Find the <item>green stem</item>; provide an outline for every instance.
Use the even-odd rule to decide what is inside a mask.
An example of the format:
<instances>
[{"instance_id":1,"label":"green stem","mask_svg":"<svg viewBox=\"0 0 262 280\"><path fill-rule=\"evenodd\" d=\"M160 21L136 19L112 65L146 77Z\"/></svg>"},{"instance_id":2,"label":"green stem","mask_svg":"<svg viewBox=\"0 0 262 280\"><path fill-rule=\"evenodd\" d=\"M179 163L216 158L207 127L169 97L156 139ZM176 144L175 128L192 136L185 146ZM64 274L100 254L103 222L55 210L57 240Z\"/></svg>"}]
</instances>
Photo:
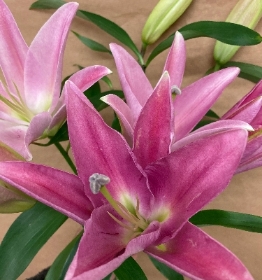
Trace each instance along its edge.
<instances>
[{"instance_id":1,"label":"green stem","mask_svg":"<svg viewBox=\"0 0 262 280\"><path fill-rule=\"evenodd\" d=\"M65 150L59 142L53 144L56 146L56 147L60 152L72 170L76 175L77 173L77 171L75 166L73 162L66 151Z\"/></svg>"}]
</instances>

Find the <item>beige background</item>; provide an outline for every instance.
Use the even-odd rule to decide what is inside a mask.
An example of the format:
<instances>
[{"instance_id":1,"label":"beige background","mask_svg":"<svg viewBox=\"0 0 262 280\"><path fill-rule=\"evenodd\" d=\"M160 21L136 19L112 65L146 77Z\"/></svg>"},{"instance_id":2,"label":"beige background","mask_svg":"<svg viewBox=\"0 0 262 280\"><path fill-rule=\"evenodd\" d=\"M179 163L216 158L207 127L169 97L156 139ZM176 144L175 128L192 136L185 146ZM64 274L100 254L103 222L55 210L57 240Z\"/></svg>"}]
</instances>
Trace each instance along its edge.
<instances>
[{"instance_id":1,"label":"beige background","mask_svg":"<svg viewBox=\"0 0 262 280\"><path fill-rule=\"evenodd\" d=\"M127 31L136 44L141 48L140 35L146 19L152 9L158 1L150 0L129 1L125 0L80 0L80 8L86 10L100 14L114 21ZM262 178L261 167L257 169L235 176L227 190L208 206L208 208L216 208L243 212L262 216L262 189L261 182ZM218 227L210 227L204 229L235 253L249 269L256 280L262 279L261 273L262 269L262 235ZM212 54L215 40L204 38L187 41L187 62L183 86L187 85L201 77L213 64ZM50 264L61 250L76 234L80 228L77 224L68 220L39 253L29 267L19 279L24 279L33 275ZM217 1L195 0L187 11L165 35L166 36L186 24L200 20L223 20L237 1L235 0L229 1L223 0ZM80 64L84 66L99 64L104 65L115 71L115 67L112 57L108 54L97 53L90 50L74 37L73 33L69 34L64 63L64 77L77 69L72 64ZM29 11L28 9L33 0L5 0L17 21L26 41L29 44L40 27L51 15L52 11ZM252 88L253 84L238 78L231 86L226 89L214 108L217 113L222 114ZM72 30L105 44L116 41L90 23L77 18L73 21ZM31 146L35 162L55 166L61 169L69 170L66 164L61 164L62 160L58 152L52 147L47 149ZM262 66L261 45L243 48L235 55L235 60L257 64ZM147 73L154 86L161 74L166 54L166 51L156 59L149 67ZM10 225L17 215L0 215L0 241ZM148 265L145 256L141 255L139 259L142 265L146 268L149 279L161 279L158 273ZM114 74L110 76L116 89L119 87L118 76ZM113 113L108 110L102 113L108 120ZM257 30L262 34L262 22L258 25Z\"/></svg>"}]
</instances>

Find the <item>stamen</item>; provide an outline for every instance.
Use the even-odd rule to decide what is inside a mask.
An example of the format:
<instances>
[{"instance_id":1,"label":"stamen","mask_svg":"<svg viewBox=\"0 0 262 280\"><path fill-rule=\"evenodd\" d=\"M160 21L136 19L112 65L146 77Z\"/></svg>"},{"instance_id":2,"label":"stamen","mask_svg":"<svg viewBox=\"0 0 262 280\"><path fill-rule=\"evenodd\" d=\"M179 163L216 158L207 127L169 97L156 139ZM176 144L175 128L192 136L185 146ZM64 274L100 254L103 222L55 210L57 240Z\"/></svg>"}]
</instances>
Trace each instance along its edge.
<instances>
[{"instance_id":1,"label":"stamen","mask_svg":"<svg viewBox=\"0 0 262 280\"><path fill-rule=\"evenodd\" d=\"M98 194L103 186L109 183L110 182L110 178L105 175L97 173L95 173L89 177L90 187L91 190L93 194Z\"/></svg>"},{"instance_id":2,"label":"stamen","mask_svg":"<svg viewBox=\"0 0 262 280\"><path fill-rule=\"evenodd\" d=\"M179 87L175 85L174 84L171 88L171 93L176 95L180 95L181 93L181 91Z\"/></svg>"}]
</instances>

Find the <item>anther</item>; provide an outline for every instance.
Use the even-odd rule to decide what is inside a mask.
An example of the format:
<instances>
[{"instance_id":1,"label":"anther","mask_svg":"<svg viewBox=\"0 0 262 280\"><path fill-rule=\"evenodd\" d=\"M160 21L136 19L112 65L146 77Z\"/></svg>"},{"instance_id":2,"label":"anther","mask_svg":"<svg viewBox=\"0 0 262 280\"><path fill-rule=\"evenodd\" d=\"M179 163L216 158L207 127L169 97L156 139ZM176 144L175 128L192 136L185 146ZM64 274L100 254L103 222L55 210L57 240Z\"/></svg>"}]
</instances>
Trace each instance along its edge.
<instances>
[{"instance_id":1,"label":"anther","mask_svg":"<svg viewBox=\"0 0 262 280\"><path fill-rule=\"evenodd\" d=\"M93 194L98 194L103 186L109 183L110 182L110 178L105 175L97 173L93 173L89 178L90 188Z\"/></svg>"},{"instance_id":2,"label":"anther","mask_svg":"<svg viewBox=\"0 0 262 280\"><path fill-rule=\"evenodd\" d=\"M171 88L171 93L176 95L180 95L181 93L181 91L179 87L175 85L174 84Z\"/></svg>"}]
</instances>

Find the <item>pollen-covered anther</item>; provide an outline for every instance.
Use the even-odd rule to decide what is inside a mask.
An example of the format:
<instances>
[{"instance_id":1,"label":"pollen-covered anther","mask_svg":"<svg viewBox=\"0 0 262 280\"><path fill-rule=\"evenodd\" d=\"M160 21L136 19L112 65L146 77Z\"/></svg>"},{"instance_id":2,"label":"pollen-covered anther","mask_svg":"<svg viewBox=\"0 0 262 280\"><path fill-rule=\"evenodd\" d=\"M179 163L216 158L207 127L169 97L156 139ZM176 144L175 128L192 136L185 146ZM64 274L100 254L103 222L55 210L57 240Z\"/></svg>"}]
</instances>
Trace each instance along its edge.
<instances>
[{"instance_id":1,"label":"pollen-covered anther","mask_svg":"<svg viewBox=\"0 0 262 280\"><path fill-rule=\"evenodd\" d=\"M93 194L98 194L103 186L109 183L110 182L110 178L105 175L97 173L93 173L89 178L90 188Z\"/></svg>"},{"instance_id":2,"label":"pollen-covered anther","mask_svg":"<svg viewBox=\"0 0 262 280\"><path fill-rule=\"evenodd\" d=\"M171 93L176 95L180 95L182 93L180 88L178 86L174 85L171 87Z\"/></svg>"}]
</instances>

